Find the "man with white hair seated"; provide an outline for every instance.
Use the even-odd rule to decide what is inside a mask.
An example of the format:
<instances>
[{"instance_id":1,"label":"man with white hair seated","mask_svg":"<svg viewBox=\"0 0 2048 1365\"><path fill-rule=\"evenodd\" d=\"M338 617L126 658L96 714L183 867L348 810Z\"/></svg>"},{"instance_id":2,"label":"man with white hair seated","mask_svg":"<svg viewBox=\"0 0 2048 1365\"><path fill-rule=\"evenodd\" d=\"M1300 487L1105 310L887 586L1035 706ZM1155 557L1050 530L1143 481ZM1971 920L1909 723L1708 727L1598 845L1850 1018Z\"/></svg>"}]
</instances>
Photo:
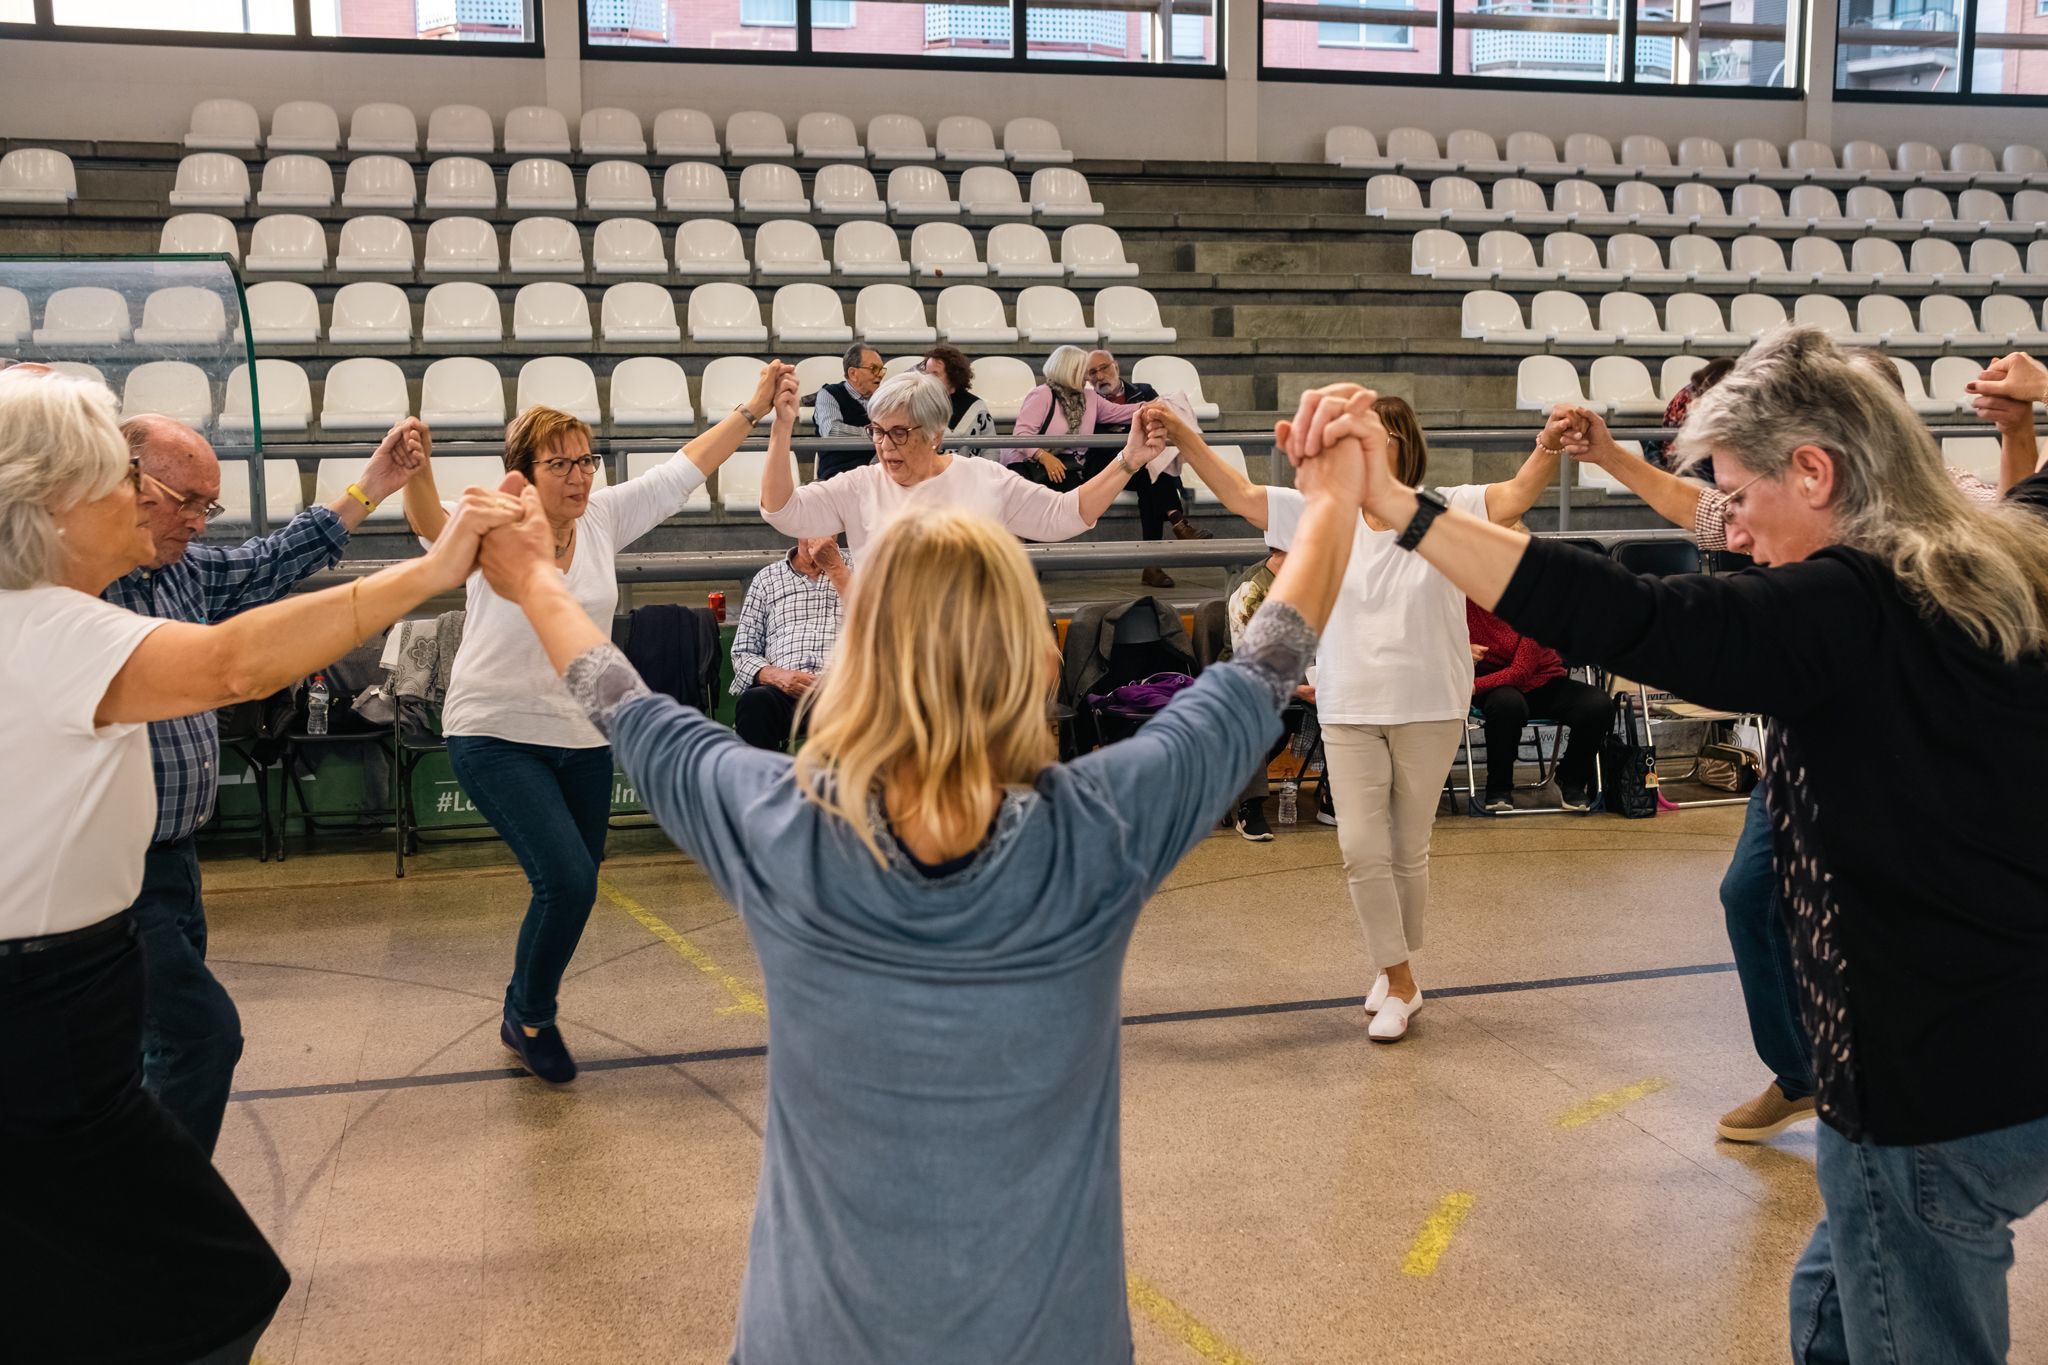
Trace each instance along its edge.
<instances>
[{"instance_id":1,"label":"man with white hair seated","mask_svg":"<svg viewBox=\"0 0 2048 1365\"><path fill-rule=\"evenodd\" d=\"M329 505L307 508L271 535L235 545L192 544L222 512L220 461L201 433L166 416L139 414L120 426L139 471L142 513L155 552L149 562L115 581L101 594L105 601L144 616L209 626L286 596L301 580L338 562L351 535L377 503L397 492L419 465L423 427L409 417L389 431L357 481ZM216 712L206 711L149 724L157 800L141 892L132 907L147 982L142 1067L143 1083L209 1155L216 1144L243 1041L237 1009L205 963L207 932L194 836L214 811L220 753Z\"/></svg>"},{"instance_id":2,"label":"man with white hair seated","mask_svg":"<svg viewBox=\"0 0 2048 1365\"><path fill-rule=\"evenodd\" d=\"M791 744L799 702L815 685L835 642L843 615L843 597L851 581L851 569L833 537L802 538L785 557L758 572L748 587L735 630L732 652L736 733L753 747L781 751Z\"/></svg>"}]
</instances>

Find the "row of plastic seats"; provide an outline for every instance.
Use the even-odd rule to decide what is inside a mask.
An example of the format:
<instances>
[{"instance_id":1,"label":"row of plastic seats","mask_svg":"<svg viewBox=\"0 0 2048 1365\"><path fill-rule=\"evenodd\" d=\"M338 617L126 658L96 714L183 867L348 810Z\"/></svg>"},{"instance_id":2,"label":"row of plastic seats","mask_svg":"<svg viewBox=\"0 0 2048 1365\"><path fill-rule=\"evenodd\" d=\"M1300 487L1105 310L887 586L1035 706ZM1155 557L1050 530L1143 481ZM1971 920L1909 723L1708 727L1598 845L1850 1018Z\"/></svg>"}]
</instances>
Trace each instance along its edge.
<instances>
[{"instance_id":1,"label":"row of plastic seats","mask_svg":"<svg viewBox=\"0 0 2048 1365\"><path fill-rule=\"evenodd\" d=\"M780 116L762 111L742 111L728 118L724 150L735 156L871 157L879 161L929 161L1065 163L1073 159L1054 123L1034 116L1009 120L999 149L990 125L979 117L954 115L940 119L934 149L919 118L887 113L868 120L865 148L851 119L835 113L809 113L800 118L794 145ZM187 148L252 151L265 142L258 111L245 101L219 97L195 105L184 143ZM289 101L274 109L267 146L273 150L332 152L342 149L341 121L333 107L317 101ZM417 153L420 147L419 121L411 108L389 102L356 106L350 117L346 150ZM501 146L490 113L476 105L443 105L429 113L426 152L494 153ZM586 155L646 156L649 145L639 114L620 107L597 107L581 113L575 145ZM571 149L567 117L545 106L519 106L506 113L502 146L507 153L567 154ZM711 117L700 109L677 108L661 111L653 122L653 150L656 155L718 156L722 147Z\"/></svg>"},{"instance_id":2,"label":"row of plastic seats","mask_svg":"<svg viewBox=\"0 0 2048 1365\"><path fill-rule=\"evenodd\" d=\"M1505 155L1491 133L1466 128L1450 133L1441 149L1434 134L1414 126L1391 129L1383 147L1371 131L1351 124L1330 128L1325 137L1325 161L1345 168L1432 174L1455 172L1499 175L1596 176L1638 175L1653 179L1794 184L1815 179L1897 186L1918 184L2015 188L2048 183L2048 158L2037 146L2010 144L1998 158L1983 144L1956 142L1945 158L1939 148L1920 140L1900 143L1896 156L1875 141L1856 140L1845 143L1839 159L1830 144L1810 139L1795 140L1784 151L1766 138L1739 139L1731 151L1718 140L1704 135L1681 138L1676 155L1662 138L1641 134L1624 137L1618 154L1609 138L1579 132L1566 137L1562 151L1549 135L1525 130L1507 134Z\"/></svg>"},{"instance_id":3,"label":"row of plastic seats","mask_svg":"<svg viewBox=\"0 0 2048 1365\"><path fill-rule=\"evenodd\" d=\"M886 199L866 166L835 164L819 169L808 197L798 173L786 164L758 163L741 170L737 204L742 211L854 216L941 217L1099 217L1104 213L1081 173L1066 167L1045 167L1033 173L1027 199L1014 173L999 166L975 166L963 172L957 201L944 173L932 166L899 166L888 174ZM168 200L175 207L245 207L251 198L248 168L240 159L222 152L194 152L181 159ZM266 161L254 200L262 208L326 208L336 203L333 170L325 160L303 154L285 154ZM421 202L413 166L393 155L356 156L347 166L339 203L346 208L414 208ZM496 171L475 157L444 157L429 166L424 195L425 209L496 209L500 204ZM579 202L573 169L565 161L530 157L508 167L502 205L509 210L576 210ZM587 168L580 206L590 210L655 211L658 205L650 171L638 162L611 159ZM673 165L665 172L660 207L671 212L731 212L735 202L725 170L708 162Z\"/></svg>"},{"instance_id":4,"label":"row of plastic seats","mask_svg":"<svg viewBox=\"0 0 2048 1365\"><path fill-rule=\"evenodd\" d=\"M1497 290L1468 292L1462 304L1462 335L1496 345L1668 349L1741 349L1788 320L1781 300L1754 293L1734 297L1725 320L1718 300L1696 293L1675 293L1666 300L1662 319L1653 300L1628 290L1606 294L1599 300L1597 320L1582 295L1548 290L1533 297L1526 322L1517 300ZM2048 345L2048 332L2031 304L2012 295L1993 294L1973 312L1970 302L1952 295L1933 295L1920 300L1917 319L1907 300L1891 295L1868 295L1857 302L1853 323L1844 300L1832 295L1807 295L1795 302L1791 320L1824 328L1843 343L1905 349L1945 349L1976 353Z\"/></svg>"},{"instance_id":5,"label":"row of plastic seats","mask_svg":"<svg viewBox=\"0 0 2048 1365\"><path fill-rule=\"evenodd\" d=\"M1028 223L1001 223L989 229L986 263L969 229L951 222L923 223L913 231L908 263L896 230L880 223L856 220L836 227L829 261L817 229L806 221L772 220L755 231L755 258L750 261L737 226L724 219L691 219L676 230L673 252L674 270L683 275L779 274L908 277L913 269L923 278L988 276L1027 279L1134 279L1140 270L1126 258L1119 233L1099 223L1073 224L1062 232L1058 261L1045 231ZM304 272L327 268L325 227L308 216L279 214L260 219L252 230L250 269ZM514 223L510 236L510 269L515 273L579 273L585 269L581 235L575 223L538 216ZM598 274L667 274L670 268L660 229L645 219L617 218L596 225L591 258ZM413 230L399 219L370 215L343 224L338 269L411 272ZM429 225L425 255L430 273L452 268L495 272L499 268L497 229L481 219L449 218ZM241 255L237 227L221 215L193 213L167 219L160 236L160 251Z\"/></svg>"},{"instance_id":6,"label":"row of plastic seats","mask_svg":"<svg viewBox=\"0 0 2048 1365\"><path fill-rule=\"evenodd\" d=\"M1841 201L1831 189L1813 184L1793 188L1789 212L1777 189L1760 185L1737 186L1732 212L1716 186L1697 184L1678 185L1670 202L1661 187L1642 180L1615 185L1611 208L1604 188L1587 179L1565 179L1554 184L1549 202L1535 181L1510 177L1494 182L1491 204L1477 182L1457 175L1431 180L1427 204L1417 183L1402 174L1372 176L1367 187L1367 213L1393 224L1444 223L1466 227L1508 224L1530 227L1638 227L1662 230L1803 231L1837 234L1922 231L1960 235L1988 234L2032 238L2048 227L2048 190L2018 190L2009 209L2002 194L1988 189L1965 189L1953 203L1942 190L1920 187L1905 190L1902 204L1887 189L1856 185Z\"/></svg>"},{"instance_id":7,"label":"row of plastic seats","mask_svg":"<svg viewBox=\"0 0 2048 1365\"><path fill-rule=\"evenodd\" d=\"M1955 288L2040 288L2048 285L2048 241L2031 242L2024 258L2010 240L1982 239L1970 244L1967 259L1956 241L1937 238L1916 239L1905 252L1898 241L1879 238L1856 239L1845 258L1839 240L1806 236L1792 241L1789 259L1784 242L1762 236L1745 236L1731 242L1725 255L1720 241L1691 233L1672 238L1667 256L1653 240L1640 234L1617 234L1608 238L1605 258L1591 238L1576 232L1554 232L1545 236L1540 260L1530 238L1511 230L1488 231L1479 238L1476 255L1461 236L1440 228L1417 232L1411 246L1412 272L1448 281L1485 281L1513 284L1563 283L1575 286L1609 286L1625 282L1649 284L1748 284L1768 288L1801 288L1812 285L1904 289Z\"/></svg>"},{"instance_id":8,"label":"row of plastic seats","mask_svg":"<svg viewBox=\"0 0 2048 1365\"><path fill-rule=\"evenodd\" d=\"M1560 404L1591 408L1615 417L1657 419L1706 358L1698 356L1673 356L1664 362L1659 383L1653 382L1646 366L1634 356L1605 356L1594 359L1584 383L1573 361L1559 355L1538 355L1522 358L1517 369L1517 408L1545 412ZM1934 389L1931 394L1917 366L1892 356L1908 400L1916 412L1928 416L1952 415L1971 408L1965 386L1982 372L1981 362L1961 357L1942 357L1933 363Z\"/></svg>"}]
</instances>

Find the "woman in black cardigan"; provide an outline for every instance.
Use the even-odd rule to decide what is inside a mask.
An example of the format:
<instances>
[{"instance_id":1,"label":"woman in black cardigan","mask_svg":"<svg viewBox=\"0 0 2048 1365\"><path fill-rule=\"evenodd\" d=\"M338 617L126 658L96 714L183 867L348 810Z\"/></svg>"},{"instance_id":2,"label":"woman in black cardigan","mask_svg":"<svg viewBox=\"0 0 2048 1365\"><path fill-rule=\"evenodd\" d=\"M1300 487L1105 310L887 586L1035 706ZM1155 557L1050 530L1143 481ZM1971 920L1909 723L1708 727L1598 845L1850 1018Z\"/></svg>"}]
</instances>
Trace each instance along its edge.
<instances>
[{"instance_id":1,"label":"woman in black cardigan","mask_svg":"<svg viewBox=\"0 0 2048 1365\"><path fill-rule=\"evenodd\" d=\"M1729 543L1765 566L1729 576L1638 577L1606 558L1446 511L1393 479L1370 391L1344 384L1304 395L1289 454L1311 455L1333 441L1361 440L1370 473L1363 506L1479 603L1548 645L1711 706L1768 715L1773 751L1766 794L1819 1092L1818 1178L1827 1210L1792 1279L1792 1353L1798 1362L2003 1362L2008 1342L2005 1277L2012 1260L2010 1223L2048 1200L2048 814L2037 771L2048 746L2048 505L2048 474L2017 484L2004 506L1972 507L1947 478L1934 440L1899 396L1814 329L1786 328L1761 341L1690 413L1679 442L1686 457L1713 456L1716 481L1728 495ZM1988 383L2017 372L2017 356L1986 373Z\"/></svg>"}]
</instances>

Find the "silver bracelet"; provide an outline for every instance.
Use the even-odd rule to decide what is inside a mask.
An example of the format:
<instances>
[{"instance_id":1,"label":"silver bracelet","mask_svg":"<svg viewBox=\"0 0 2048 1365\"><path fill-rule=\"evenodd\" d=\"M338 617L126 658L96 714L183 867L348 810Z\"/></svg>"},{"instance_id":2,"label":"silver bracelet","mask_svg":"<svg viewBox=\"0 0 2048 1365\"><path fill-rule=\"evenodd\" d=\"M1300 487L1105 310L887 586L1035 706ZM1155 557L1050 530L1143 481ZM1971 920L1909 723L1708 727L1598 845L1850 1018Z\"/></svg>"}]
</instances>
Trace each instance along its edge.
<instances>
[{"instance_id":1,"label":"silver bracelet","mask_svg":"<svg viewBox=\"0 0 2048 1365\"><path fill-rule=\"evenodd\" d=\"M1128 461L1128 452L1120 452L1116 462L1125 473L1127 477L1134 477L1146 466L1142 463L1136 466L1131 465Z\"/></svg>"},{"instance_id":2,"label":"silver bracelet","mask_svg":"<svg viewBox=\"0 0 2048 1365\"><path fill-rule=\"evenodd\" d=\"M747 419L750 425L757 425L760 419L756 414L743 403L734 405L733 412L743 414Z\"/></svg>"}]
</instances>

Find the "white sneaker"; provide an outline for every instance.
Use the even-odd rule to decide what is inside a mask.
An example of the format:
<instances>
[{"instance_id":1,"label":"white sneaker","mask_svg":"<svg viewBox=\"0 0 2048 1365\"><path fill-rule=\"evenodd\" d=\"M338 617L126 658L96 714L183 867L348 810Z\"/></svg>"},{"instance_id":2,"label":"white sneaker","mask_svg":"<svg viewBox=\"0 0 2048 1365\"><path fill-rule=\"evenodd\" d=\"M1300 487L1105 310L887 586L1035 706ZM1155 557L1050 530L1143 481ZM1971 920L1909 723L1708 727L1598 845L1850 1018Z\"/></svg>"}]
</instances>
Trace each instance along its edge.
<instances>
[{"instance_id":1,"label":"white sneaker","mask_svg":"<svg viewBox=\"0 0 2048 1365\"><path fill-rule=\"evenodd\" d=\"M1374 1015L1368 1031L1369 1038L1375 1042L1390 1043L1399 1041L1407 1035L1410 1018L1423 1006L1423 996L1419 989L1413 1001L1405 1001L1397 996L1388 996Z\"/></svg>"},{"instance_id":2,"label":"white sneaker","mask_svg":"<svg viewBox=\"0 0 2048 1365\"><path fill-rule=\"evenodd\" d=\"M1387 973L1381 972L1377 977L1363 1005L1364 1012L1369 1015L1376 1014L1383 1006L1389 992L1389 979Z\"/></svg>"}]
</instances>

